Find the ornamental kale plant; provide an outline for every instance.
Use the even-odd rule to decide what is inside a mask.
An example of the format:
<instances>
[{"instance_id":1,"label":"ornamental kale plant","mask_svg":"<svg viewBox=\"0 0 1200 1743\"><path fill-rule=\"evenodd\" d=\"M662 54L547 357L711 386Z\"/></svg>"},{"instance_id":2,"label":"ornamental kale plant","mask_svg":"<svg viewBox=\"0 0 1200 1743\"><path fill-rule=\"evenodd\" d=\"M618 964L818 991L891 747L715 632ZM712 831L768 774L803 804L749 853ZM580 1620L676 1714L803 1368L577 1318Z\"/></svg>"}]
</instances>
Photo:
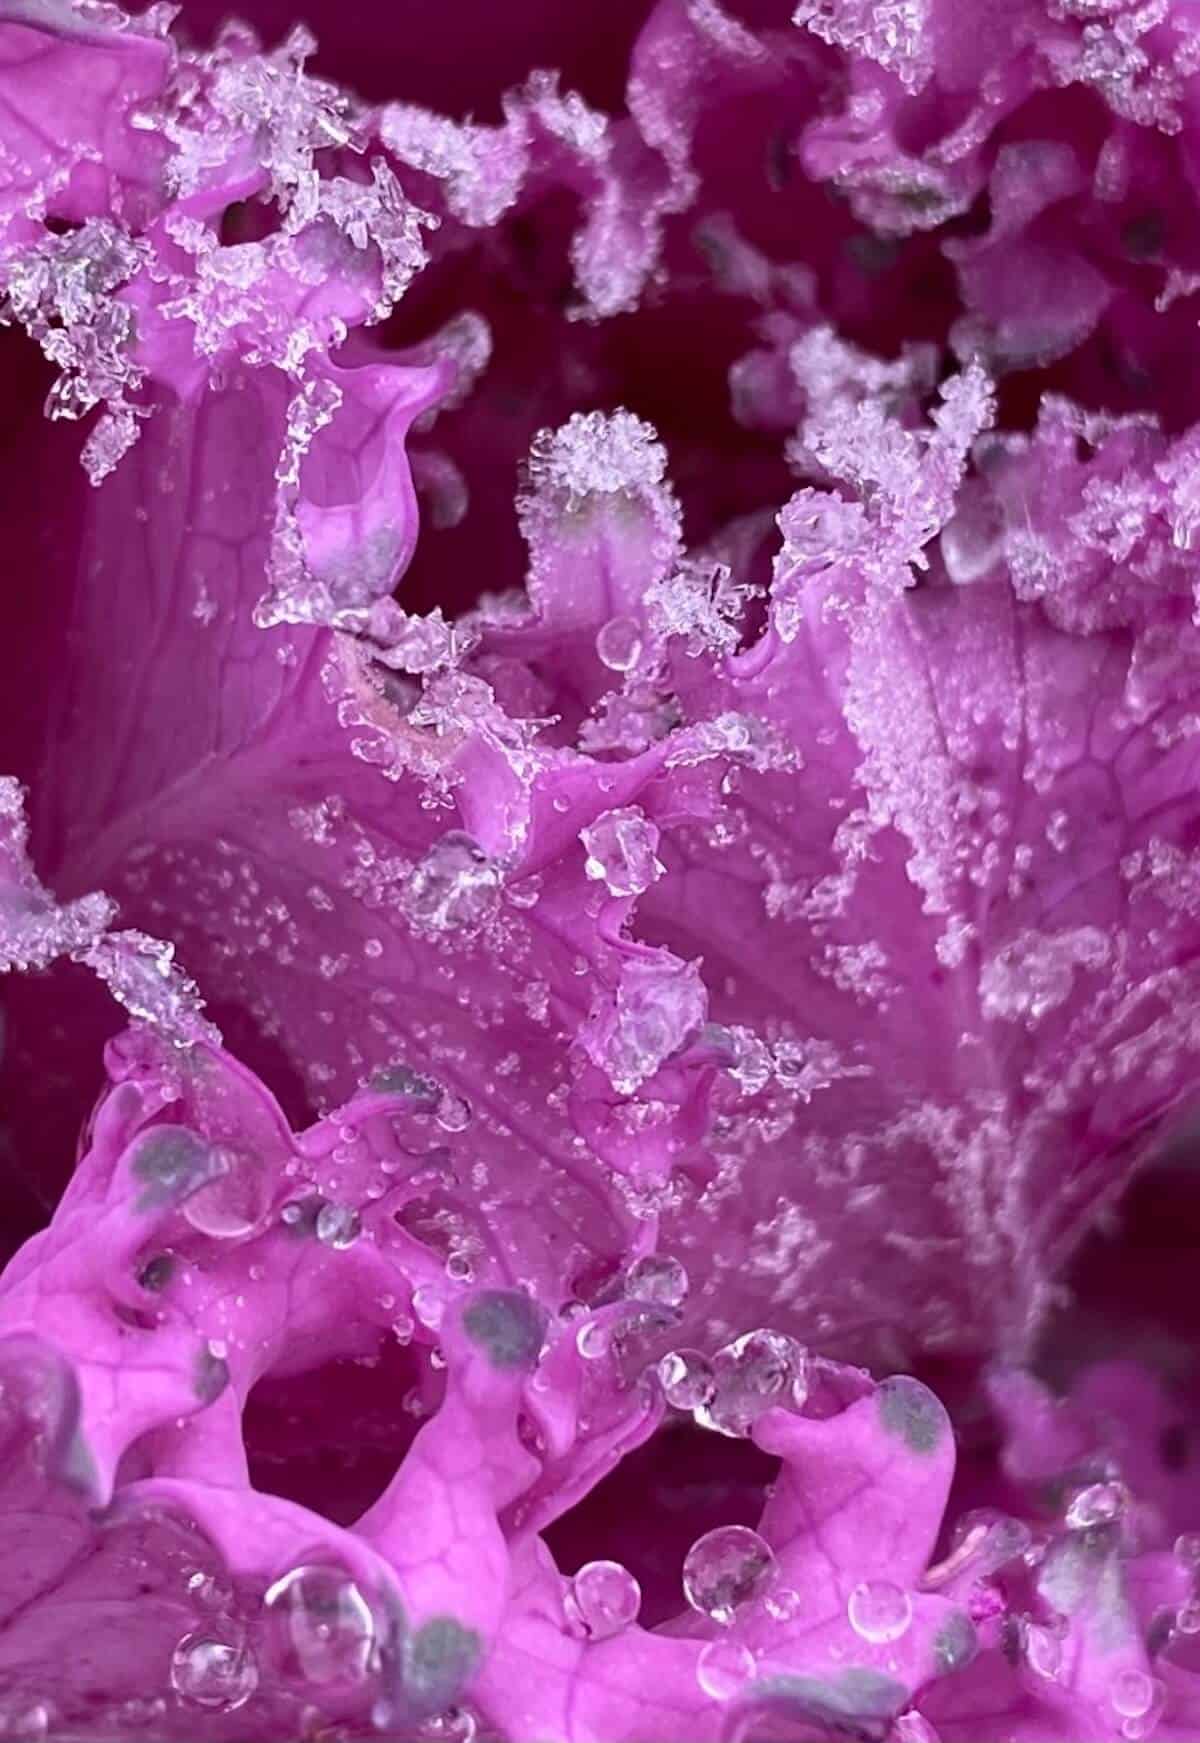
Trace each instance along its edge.
<instances>
[{"instance_id":1,"label":"ornamental kale plant","mask_svg":"<svg viewBox=\"0 0 1200 1743\"><path fill-rule=\"evenodd\" d=\"M0 966L6 968L0 1329L0 1739L152 1743L1191 1743L1200 1735L1200 1314L1189 1263L1200 1229L1200 16L1191 0L451 0L386 8L193 0L128 14L102 0L0 0L0 294L5 565L0 632Z\"/></svg>"}]
</instances>

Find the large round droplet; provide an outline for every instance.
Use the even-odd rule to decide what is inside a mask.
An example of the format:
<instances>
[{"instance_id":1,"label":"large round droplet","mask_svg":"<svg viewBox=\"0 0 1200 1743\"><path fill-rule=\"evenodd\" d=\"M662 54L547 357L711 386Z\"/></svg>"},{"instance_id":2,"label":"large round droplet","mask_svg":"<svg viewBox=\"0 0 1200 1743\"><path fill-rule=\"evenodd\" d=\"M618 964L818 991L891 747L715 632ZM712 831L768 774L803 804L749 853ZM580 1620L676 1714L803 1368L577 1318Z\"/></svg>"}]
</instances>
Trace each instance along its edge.
<instances>
[{"instance_id":1,"label":"large round droplet","mask_svg":"<svg viewBox=\"0 0 1200 1743\"><path fill-rule=\"evenodd\" d=\"M706 1533L690 1547L683 1564L683 1589L687 1601L696 1611L724 1625L731 1624L737 1610L751 1601L761 1593L775 1567L775 1557L769 1546L757 1532L743 1526L723 1526Z\"/></svg>"},{"instance_id":2,"label":"large round droplet","mask_svg":"<svg viewBox=\"0 0 1200 1743\"><path fill-rule=\"evenodd\" d=\"M755 1663L753 1655L745 1645L732 1639L718 1639L706 1643L699 1656L696 1671L697 1681L702 1691L711 1699L722 1702L734 1699L754 1675Z\"/></svg>"},{"instance_id":3,"label":"large round droplet","mask_svg":"<svg viewBox=\"0 0 1200 1743\"><path fill-rule=\"evenodd\" d=\"M861 1582L852 1589L847 1602L847 1614L852 1628L865 1641L875 1644L886 1644L900 1638L910 1626L912 1615L911 1598L906 1590L888 1581L871 1580Z\"/></svg>"},{"instance_id":4,"label":"large round droplet","mask_svg":"<svg viewBox=\"0 0 1200 1743\"><path fill-rule=\"evenodd\" d=\"M587 1563L575 1574L568 1589L568 1615L579 1632L594 1640L605 1639L618 1634L636 1620L641 1604L640 1586L628 1569L618 1562L602 1560Z\"/></svg>"},{"instance_id":5,"label":"large round droplet","mask_svg":"<svg viewBox=\"0 0 1200 1743\"><path fill-rule=\"evenodd\" d=\"M324 1203L316 1215L315 1229L317 1237L323 1244L338 1250L349 1249L359 1238L362 1231L361 1215L353 1206L333 1203Z\"/></svg>"},{"instance_id":6,"label":"large round droplet","mask_svg":"<svg viewBox=\"0 0 1200 1743\"><path fill-rule=\"evenodd\" d=\"M805 1350L788 1336L764 1328L746 1334L718 1351L713 1360L714 1390L710 1401L695 1412L698 1424L732 1437L745 1436L756 1419L767 1409L780 1406L802 1408L807 1395L807 1360Z\"/></svg>"},{"instance_id":7,"label":"large round droplet","mask_svg":"<svg viewBox=\"0 0 1200 1743\"><path fill-rule=\"evenodd\" d=\"M264 1597L272 1656L282 1675L313 1684L362 1680L370 1667L375 1637L375 1620L370 1606L357 1584L337 1567L309 1565L290 1570L269 1588Z\"/></svg>"},{"instance_id":8,"label":"large round droplet","mask_svg":"<svg viewBox=\"0 0 1200 1743\"><path fill-rule=\"evenodd\" d=\"M220 1175L187 1198L181 1206L182 1217L198 1232L217 1240L239 1239L252 1232L266 1212L266 1172L256 1159L227 1147L221 1147L213 1153L223 1168Z\"/></svg>"},{"instance_id":9,"label":"large round droplet","mask_svg":"<svg viewBox=\"0 0 1200 1743\"><path fill-rule=\"evenodd\" d=\"M659 1361L657 1372L666 1402L673 1408L691 1412L708 1403L713 1394L714 1384L712 1365L702 1351L682 1349L670 1352Z\"/></svg>"},{"instance_id":10,"label":"large round droplet","mask_svg":"<svg viewBox=\"0 0 1200 1743\"><path fill-rule=\"evenodd\" d=\"M630 1267L625 1279L625 1294L629 1298L669 1307L679 1306L686 1297L688 1289L688 1276L685 1268L679 1260L667 1255L649 1255L638 1260Z\"/></svg>"},{"instance_id":11,"label":"large round droplet","mask_svg":"<svg viewBox=\"0 0 1200 1743\"><path fill-rule=\"evenodd\" d=\"M206 1633L192 1633L180 1640L172 1656L169 1673L171 1686L180 1700L188 1704L212 1710L233 1711L244 1705L255 1691L259 1678L257 1665L253 1655L245 1644Z\"/></svg>"}]
</instances>

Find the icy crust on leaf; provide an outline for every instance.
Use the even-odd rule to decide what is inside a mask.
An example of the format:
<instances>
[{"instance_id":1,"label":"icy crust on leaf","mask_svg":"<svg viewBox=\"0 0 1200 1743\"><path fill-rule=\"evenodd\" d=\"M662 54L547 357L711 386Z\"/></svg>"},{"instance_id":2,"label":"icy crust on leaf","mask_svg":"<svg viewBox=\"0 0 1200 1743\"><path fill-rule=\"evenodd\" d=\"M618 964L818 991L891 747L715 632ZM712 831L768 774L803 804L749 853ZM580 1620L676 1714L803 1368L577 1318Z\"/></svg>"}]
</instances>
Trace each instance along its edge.
<instances>
[{"instance_id":1,"label":"icy crust on leaf","mask_svg":"<svg viewBox=\"0 0 1200 1743\"><path fill-rule=\"evenodd\" d=\"M577 1317L509 1280L503 1260L477 1253L472 1270L435 1265L402 1216L425 1171L400 1138L429 1100L427 1084L402 1074L364 1089L322 1123L295 1134L263 1087L224 1052L201 1045L180 1054L143 1029L110 1044L108 1090L93 1120L91 1142L51 1223L11 1263L0 1286L0 1363L4 1377L3 1519L26 1548L0 1583L0 1668L6 1717L42 1701L54 1727L99 1738L223 1736L228 1713L239 1737L264 1739L342 1723L354 1734L421 1735L421 1725L468 1704L502 1737L624 1738L723 1737L731 1705L780 1679L855 1722L874 1723L970 1660L972 1627L951 1599L917 1592L953 1469L953 1441L943 1409L918 1382L825 1367L811 1397L812 1419L777 1407L758 1417L755 1439L781 1461L781 1477L759 1525L726 1551L699 1539L680 1574L692 1608L649 1630L632 1621L589 1635L541 1532L654 1430L663 1410L627 1311L623 1335L596 1351L579 1336ZM390 1410L395 1473L361 1515L339 1525L252 1482L242 1412L259 1381L349 1360L378 1366L400 1338L411 1391ZM885 1643L864 1633L862 1594L881 1570L913 1591ZM732 1651L748 1666L745 1691L719 1684L715 1656ZM66 1641L97 1604L103 1631L77 1652ZM865 1508L877 1524L866 1540L856 1524Z\"/></svg>"},{"instance_id":2,"label":"icy crust on leaf","mask_svg":"<svg viewBox=\"0 0 1200 1743\"><path fill-rule=\"evenodd\" d=\"M970 456L990 443L991 387L977 365L949 381L928 422L893 374L823 339L800 365L815 394L793 448L809 478L780 514L782 546L763 582L742 580L720 553L686 551L664 451L648 424L625 411L584 413L535 439L521 513L531 552L528 597L488 600L456 623L404 612L389 591L412 531L403 433L445 380L436 364L323 364L310 378L337 391L298 402L277 371L242 367L149 418L139 447L89 504L81 538L88 583L64 577L80 640L96 656L122 625L122 656L145 670L153 622L160 732L133 731L115 661L93 656L79 670L45 770L42 864L63 894L104 887L136 931L171 913L172 941L213 1002L245 1013L322 1106L398 1058L435 1077L448 1100L422 1147L437 1154L428 1215L463 1254L495 1244L518 1276L556 1285L654 1219L693 1275L692 1314L719 1340L775 1317L881 1358L894 1338L978 1349L996 1333L1023 1339L1042 1310L1041 1286L1097 1200L1120 1188L1148 1131L1189 1089L1196 1063L1186 1003L1194 969L1172 867L1190 855L1191 677L1184 643L1167 708L1149 719L1129 701L1143 664L1117 629L1082 639L1048 623L1044 601L1015 598L1002 572L952 587L941 548L967 494ZM260 578L280 549L280 503L296 568L265 607ZM97 781L82 733L123 746ZM154 503L154 539L123 538L144 503ZM1181 439L1169 496L1186 493Z\"/></svg>"}]
</instances>

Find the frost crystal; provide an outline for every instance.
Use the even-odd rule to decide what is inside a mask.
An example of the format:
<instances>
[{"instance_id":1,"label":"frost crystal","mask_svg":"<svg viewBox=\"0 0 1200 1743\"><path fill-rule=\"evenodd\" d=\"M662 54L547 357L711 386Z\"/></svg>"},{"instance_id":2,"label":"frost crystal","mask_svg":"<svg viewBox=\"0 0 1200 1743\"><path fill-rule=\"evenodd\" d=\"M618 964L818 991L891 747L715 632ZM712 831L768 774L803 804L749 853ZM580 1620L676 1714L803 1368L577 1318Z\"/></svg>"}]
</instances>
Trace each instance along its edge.
<instances>
[{"instance_id":1,"label":"frost crystal","mask_svg":"<svg viewBox=\"0 0 1200 1743\"><path fill-rule=\"evenodd\" d=\"M85 448L84 463L91 483L100 484L137 437L137 418L144 412L128 403L145 377L135 355L137 325L133 308L116 294L147 264L150 248L108 220L90 218L66 236L51 235L8 254L0 263L0 322L19 322L60 372L48 398L47 413L52 418L79 419L101 402L108 408Z\"/></svg>"}]
</instances>

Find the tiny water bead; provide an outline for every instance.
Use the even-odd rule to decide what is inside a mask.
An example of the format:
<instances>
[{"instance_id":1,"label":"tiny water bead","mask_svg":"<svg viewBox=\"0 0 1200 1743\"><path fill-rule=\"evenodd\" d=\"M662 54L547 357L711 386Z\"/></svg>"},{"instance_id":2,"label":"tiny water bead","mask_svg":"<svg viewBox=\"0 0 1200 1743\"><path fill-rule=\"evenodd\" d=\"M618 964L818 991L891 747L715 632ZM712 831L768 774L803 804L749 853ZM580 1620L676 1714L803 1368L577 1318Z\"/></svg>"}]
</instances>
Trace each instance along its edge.
<instances>
[{"instance_id":1,"label":"tiny water bead","mask_svg":"<svg viewBox=\"0 0 1200 1743\"><path fill-rule=\"evenodd\" d=\"M325 1202L318 1212L315 1224L316 1237L325 1245L340 1250L346 1249L355 1244L362 1232L362 1224L359 1212L352 1206Z\"/></svg>"},{"instance_id":2,"label":"tiny water bead","mask_svg":"<svg viewBox=\"0 0 1200 1743\"><path fill-rule=\"evenodd\" d=\"M725 1626L733 1622L736 1612L761 1594L776 1567L775 1556L770 1547L758 1533L746 1527L731 1525L716 1528L697 1539L685 1556L682 1573L683 1589L688 1603L697 1612Z\"/></svg>"},{"instance_id":3,"label":"tiny water bead","mask_svg":"<svg viewBox=\"0 0 1200 1743\"><path fill-rule=\"evenodd\" d=\"M661 1359L656 1370L666 1402L674 1409L691 1412L708 1403L714 1391L714 1377L711 1363L701 1351L690 1349L671 1351Z\"/></svg>"},{"instance_id":4,"label":"tiny water bead","mask_svg":"<svg viewBox=\"0 0 1200 1743\"><path fill-rule=\"evenodd\" d=\"M624 674L634 668L641 656L643 643L640 625L636 619L628 616L617 616L604 623L597 633L595 645L598 658L611 671Z\"/></svg>"},{"instance_id":5,"label":"tiny water bead","mask_svg":"<svg viewBox=\"0 0 1200 1743\"><path fill-rule=\"evenodd\" d=\"M1123 1516L1129 1504L1129 1493L1124 1484L1118 1481L1109 1480L1092 1484L1078 1491L1071 1500L1065 1515L1065 1523L1070 1530L1085 1530L1114 1522Z\"/></svg>"},{"instance_id":6,"label":"tiny water bead","mask_svg":"<svg viewBox=\"0 0 1200 1743\"><path fill-rule=\"evenodd\" d=\"M850 1592L847 1602L847 1615L851 1626L861 1639L872 1644L887 1644L899 1639L909 1628L912 1617L911 1599L907 1591L891 1582L882 1580L860 1581Z\"/></svg>"},{"instance_id":7,"label":"tiny water bead","mask_svg":"<svg viewBox=\"0 0 1200 1743\"><path fill-rule=\"evenodd\" d=\"M641 1591L637 1580L621 1563L601 1560L587 1563L579 1569L569 1584L565 1600L568 1616L576 1629L593 1640L607 1639L621 1632L636 1620L641 1604Z\"/></svg>"},{"instance_id":8,"label":"tiny water bead","mask_svg":"<svg viewBox=\"0 0 1200 1743\"><path fill-rule=\"evenodd\" d=\"M688 1276L685 1268L679 1260L666 1255L649 1255L638 1260L630 1267L625 1280L625 1293L628 1298L670 1307L679 1306L686 1298L688 1290Z\"/></svg>"},{"instance_id":9,"label":"tiny water bead","mask_svg":"<svg viewBox=\"0 0 1200 1743\"><path fill-rule=\"evenodd\" d=\"M370 1669L375 1639L375 1620L370 1606L357 1584L340 1568L308 1564L291 1570L270 1586L264 1596L272 1658L284 1676L315 1684L361 1680Z\"/></svg>"},{"instance_id":10,"label":"tiny water bead","mask_svg":"<svg viewBox=\"0 0 1200 1743\"><path fill-rule=\"evenodd\" d=\"M216 1711L235 1711L246 1703L257 1688L259 1676L256 1660L244 1642L237 1642L206 1633L192 1633L180 1640L173 1653L169 1672L171 1687L180 1700L188 1704Z\"/></svg>"}]
</instances>

